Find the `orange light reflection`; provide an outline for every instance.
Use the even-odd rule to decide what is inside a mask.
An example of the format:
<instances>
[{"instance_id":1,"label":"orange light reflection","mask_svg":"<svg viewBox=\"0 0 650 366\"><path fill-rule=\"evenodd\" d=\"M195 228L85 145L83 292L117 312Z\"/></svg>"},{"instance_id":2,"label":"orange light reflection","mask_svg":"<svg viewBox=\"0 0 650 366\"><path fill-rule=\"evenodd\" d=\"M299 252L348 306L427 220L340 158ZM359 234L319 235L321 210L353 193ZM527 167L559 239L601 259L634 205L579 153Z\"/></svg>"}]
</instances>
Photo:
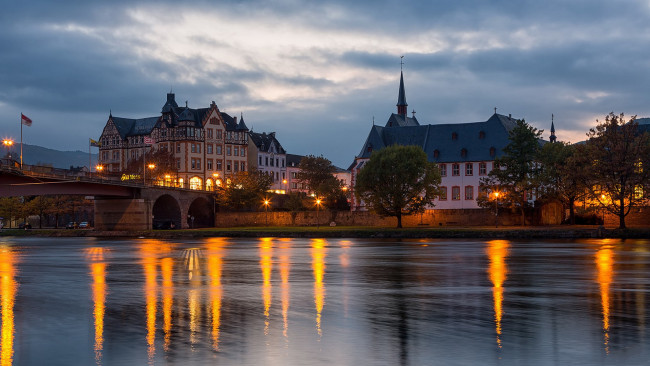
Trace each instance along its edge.
<instances>
[{"instance_id":1,"label":"orange light reflection","mask_svg":"<svg viewBox=\"0 0 650 366\"><path fill-rule=\"evenodd\" d=\"M95 342L94 346L95 360L98 365L101 365L104 338L103 337L105 309L105 305L107 289L106 278L106 265L104 258L105 249L101 247L95 247L89 249L86 256L91 262L90 264L93 283L92 287L94 308Z\"/></svg>"},{"instance_id":2,"label":"orange light reflection","mask_svg":"<svg viewBox=\"0 0 650 366\"><path fill-rule=\"evenodd\" d=\"M490 279L493 285L494 312L495 316L495 323L497 338L497 344L498 348L502 348L501 337L502 331L501 324L503 313L503 309L502 305L503 301L503 283L505 282L507 273L507 267L504 259L508 256L509 242L505 240L494 240L489 242L488 243L487 252L490 262L488 271Z\"/></svg>"},{"instance_id":3,"label":"orange light reflection","mask_svg":"<svg viewBox=\"0 0 650 366\"><path fill-rule=\"evenodd\" d=\"M163 319L164 345L165 352L169 350L171 332L172 320L173 292L174 292L173 283L173 258L167 257L160 260L162 280L162 297Z\"/></svg>"},{"instance_id":4,"label":"orange light reflection","mask_svg":"<svg viewBox=\"0 0 650 366\"><path fill-rule=\"evenodd\" d=\"M262 238L260 244L260 263L263 279L262 294L263 298L265 322L264 334L268 336L270 319L270 308L272 301L272 287L271 283L272 263L272 257L273 253L272 240L269 238Z\"/></svg>"},{"instance_id":5,"label":"orange light reflection","mask_svg":"<svg viewBox=\"0 0 650 366\"><path fill-rule=\"evenodd\" d=\"M313 239L311 243L312 248L311 252L312 258L312 266L314 277L314 299L316 310L316 324L318 335L322 336L321 320L322 312L325 301L325 286L323 282L326 267L325 263L326 251L326 242L322 239Z\"/></svg>"},{"instance_id":6,"label":"orange light reflection","mask_svg":"<svg viewBox=\"0 0 650 366\"><path fill-rule=\"evenodd\" d=\"M610 285L612 282L613 274L614 255L610 245L604 245L596 254L596 261L598 272L598 277L597 279L600 286L601 301L603 321L604 343L606 353L609 353L609 331L610 325L609 321L610 315Z\"/></svg>"},{"instance_id":7,"label":"orange light reflection","mask_svg":"<svg viewBox=\"0 0 650 366\"><path fill-rule=\"evenodd\" d=\"M157 310L157 260L160 249L160 242L153 240L147 240L141 244L140 249L141 261L143 268L145 278L144 291L146 303L146 322L147 334L146 339L148 346L148 356L149 364L153 364L155 353L156 314Z\"/></svg>"},{"instance_id":8,"label":"orange light reflection","mask_svg":"<svg viewBox=\"0 0 650 366\"><path fill-rule=\"evenodd\" d=\"M286 239L280 241L280 252L279 261L281 280L281 286L283 326L283 335L287 341L288 339L288 312L290 304L290 286L289 279L291 263L290 261L291 245L291 241Z\"/></svg>"},{"instance_id":9,"label":"orange light reflection","mask_svg":"<svg viewBox=\"0 0 650 366\"><path fill-rule=\"evenodd\" d=\"M206 243L207 255L207 264L211 287L210 288L210 304L212 323L212 349L218 352L219 348L220 322L223 290L221 281L222 275L223 258L225 255L225 247L227 244L225 240L221 238L212 238Z\"/></svg>"},{"instance_id":10,"label":"orange light reflection","mask_svg":"<svg viewBox=\"0 0 650 366\"><path fill-rule=\"evenodd\" d=\"M15 277L17 273L15 266L17 259L10 247L2 245L0 248L0 289L2 318L1 337L0 365L5 366L12 365L14 351L13 347L14 339L14 310L15 298L18 286Z\"/></svg>"}]
</instances>

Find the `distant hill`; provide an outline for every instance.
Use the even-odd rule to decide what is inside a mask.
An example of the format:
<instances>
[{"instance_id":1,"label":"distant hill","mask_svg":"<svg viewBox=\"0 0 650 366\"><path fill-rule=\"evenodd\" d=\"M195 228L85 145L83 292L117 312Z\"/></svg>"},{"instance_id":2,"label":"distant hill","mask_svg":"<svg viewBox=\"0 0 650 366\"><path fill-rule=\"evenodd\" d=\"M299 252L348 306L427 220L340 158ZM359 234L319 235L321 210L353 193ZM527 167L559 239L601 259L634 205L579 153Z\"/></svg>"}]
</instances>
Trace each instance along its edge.
<instances>
[{"instance_id":1,"label":"distant hill","mask_svg":"<svg viewBox=\"0 0 650 366\"><path fill-rule=\"evenodd\" d=\"M85 152L79 150L75 151L61 151L34 145L23 144L23 163L31 165L44 165L59 168L68 169L72 166L88 166L89 162L89 156L87 151ZM18 143L12 147L12 156L16 161L20 160L20 144ZM91 154L93 165L97 164L98 154ZM2 148L2 156L6 156L7 150ZM93 151L98 151L94 147Z\"/></svg>"}]
</instances>

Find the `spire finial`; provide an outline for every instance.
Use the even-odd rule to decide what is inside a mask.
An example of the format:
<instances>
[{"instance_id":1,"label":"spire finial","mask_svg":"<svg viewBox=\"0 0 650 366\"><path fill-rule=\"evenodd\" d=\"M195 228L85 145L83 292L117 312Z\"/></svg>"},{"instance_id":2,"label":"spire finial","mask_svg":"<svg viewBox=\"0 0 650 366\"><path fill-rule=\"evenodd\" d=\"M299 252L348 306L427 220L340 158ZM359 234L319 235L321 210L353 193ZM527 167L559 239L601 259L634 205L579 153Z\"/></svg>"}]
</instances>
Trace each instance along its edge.
<instances>
[{"instance_id":1,"label":"spire finial","mask_svg":"<svg viewBox=\"0 0 650 366\"><path fill-rule=\"evenodd\" d=\"M550 132L551 133L550 136L549 140L553 143L554 141L555 143L557 138L555 134L554 119L554 114L552 114L552 122Z\"/></svg>"},{"instance_id":2,"label":"spire finial","mask_svg":"<svg viewBox=\"0 0 650 366\"><path fill-rule=\"evenodd\" d=\"M374 127L375 123L375 117L373 114L372 120L372 124Z\"/></svg>"},{"instance_id":3,"label":"spire finial","mask_svg":"<svg viewBox=\"0 0 650 366\"><path fill-rule=\"evenodd\" d=\"M185 103L186 104L186 108L188 108L188 100L186 100Z\"/></svg>"},{"instance_id":4,"label":"spire finial","mask_svg":"<svg viewBox=\"0 0 650 366\"><path fill-rule=\"evenodd\" d=\"M403 71L401 71L400 74L400 82L398 98L397 109L397 114L402 116L405 118L408 112L407 111L407 107L408 105L406 101L404 84L403 75ZM403 65L403 61L402 60L401 65ZM401 56L402 59L405 56Z\"/></svg>"},{"instance_id":5,"label":"spire finial","mask_svg":"<svg viewBox=\"0 0 650 366\"><path fill-rule=\"evenodd\" d=\"M415 110L412 110L412 116L414 119L416 112Z\"/></svg>"},{"instance_id":6,"label":"spire finial","mask_svg":"<svg viewBox=\"0 0 650 366\"><path fill-rule=\"evenodd\" d=\"M494 107L494 112L496 115L497 111L497 107Z\"/></svg>"},{"instance_id":7,"label":"spire finial","mask_svg":"<svg viewBox=\"0 0 650 366\"><path fill-rule=\"evenodd\" d=\"M112 117L112 109L109 109L109 117Z\"/></svg>"},{"instance_id":8,"label":"spire finial","mask_svg":"<svg viewBox=\"0 0 650 366\"><path fill-rule=\"evenodd\" d=\"M403 61L404 55L403 55L399 58L401 59L400 62L400 70L403 71L403 67L404 63Z\"/></svg>"}]
</instances>

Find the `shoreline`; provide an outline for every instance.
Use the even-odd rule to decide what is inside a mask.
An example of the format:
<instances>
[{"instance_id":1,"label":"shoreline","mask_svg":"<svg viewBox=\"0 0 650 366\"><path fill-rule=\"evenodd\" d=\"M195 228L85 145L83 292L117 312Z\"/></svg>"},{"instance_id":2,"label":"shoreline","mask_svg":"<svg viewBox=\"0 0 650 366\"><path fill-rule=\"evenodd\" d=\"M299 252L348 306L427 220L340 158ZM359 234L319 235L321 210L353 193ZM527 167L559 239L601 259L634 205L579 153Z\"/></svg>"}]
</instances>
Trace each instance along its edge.
<instances>
[{"instance_id":1,"label":"shoreline","mask_svg":"<svg viewBox=\"0 0 650 366\"><path fill-rule=\"evenodd\" d=\"M387 227L245 227L161 230L131 231L101 231L81 229L70 230L60 229L33 229L29 230L11 229L0 229L0 237L12 236L17 237L87 237L110 238L153 238L164 239L218 237L236 237L247 238L272 237L295 238L333 238L422 239L433 238L498 239L567 239L590 238L625 238L650 239L650 227L638 227L622 230L591 226L570 226L528 227L515 226L498 228L484 227L467 227L433 228L410 227L399 229Z\"/></svg>"}]
</instances>

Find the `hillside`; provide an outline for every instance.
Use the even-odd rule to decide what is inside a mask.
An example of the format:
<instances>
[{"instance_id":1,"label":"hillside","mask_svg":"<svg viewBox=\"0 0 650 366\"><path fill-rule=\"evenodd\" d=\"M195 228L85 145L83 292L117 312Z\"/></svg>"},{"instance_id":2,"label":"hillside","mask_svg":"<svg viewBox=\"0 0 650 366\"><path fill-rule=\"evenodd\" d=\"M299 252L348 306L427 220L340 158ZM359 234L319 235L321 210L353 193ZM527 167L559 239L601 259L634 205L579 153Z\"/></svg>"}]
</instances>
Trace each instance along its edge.
<instances>
[{"instance_id":1,"label":"hillside","mask_svg":"<svg viewBox=\"0 0 650 366\"><path fill-rule=\"evenodd\" d=\"M23 144L23 163L31 165L50 165L56 168L62 168L67 169L71 166L88 166L89 162L89 157L88 152L78 151L61 151L34 145ZM13 145L12 152L12 156L16 161L20 160L20 143ZM92 165L97 164L98 154L91 154L92 160ZM7 150L2 148L2 156L6 156ZM96 152L97 148L91 149Z\"/></svg>"}]
</instances>

